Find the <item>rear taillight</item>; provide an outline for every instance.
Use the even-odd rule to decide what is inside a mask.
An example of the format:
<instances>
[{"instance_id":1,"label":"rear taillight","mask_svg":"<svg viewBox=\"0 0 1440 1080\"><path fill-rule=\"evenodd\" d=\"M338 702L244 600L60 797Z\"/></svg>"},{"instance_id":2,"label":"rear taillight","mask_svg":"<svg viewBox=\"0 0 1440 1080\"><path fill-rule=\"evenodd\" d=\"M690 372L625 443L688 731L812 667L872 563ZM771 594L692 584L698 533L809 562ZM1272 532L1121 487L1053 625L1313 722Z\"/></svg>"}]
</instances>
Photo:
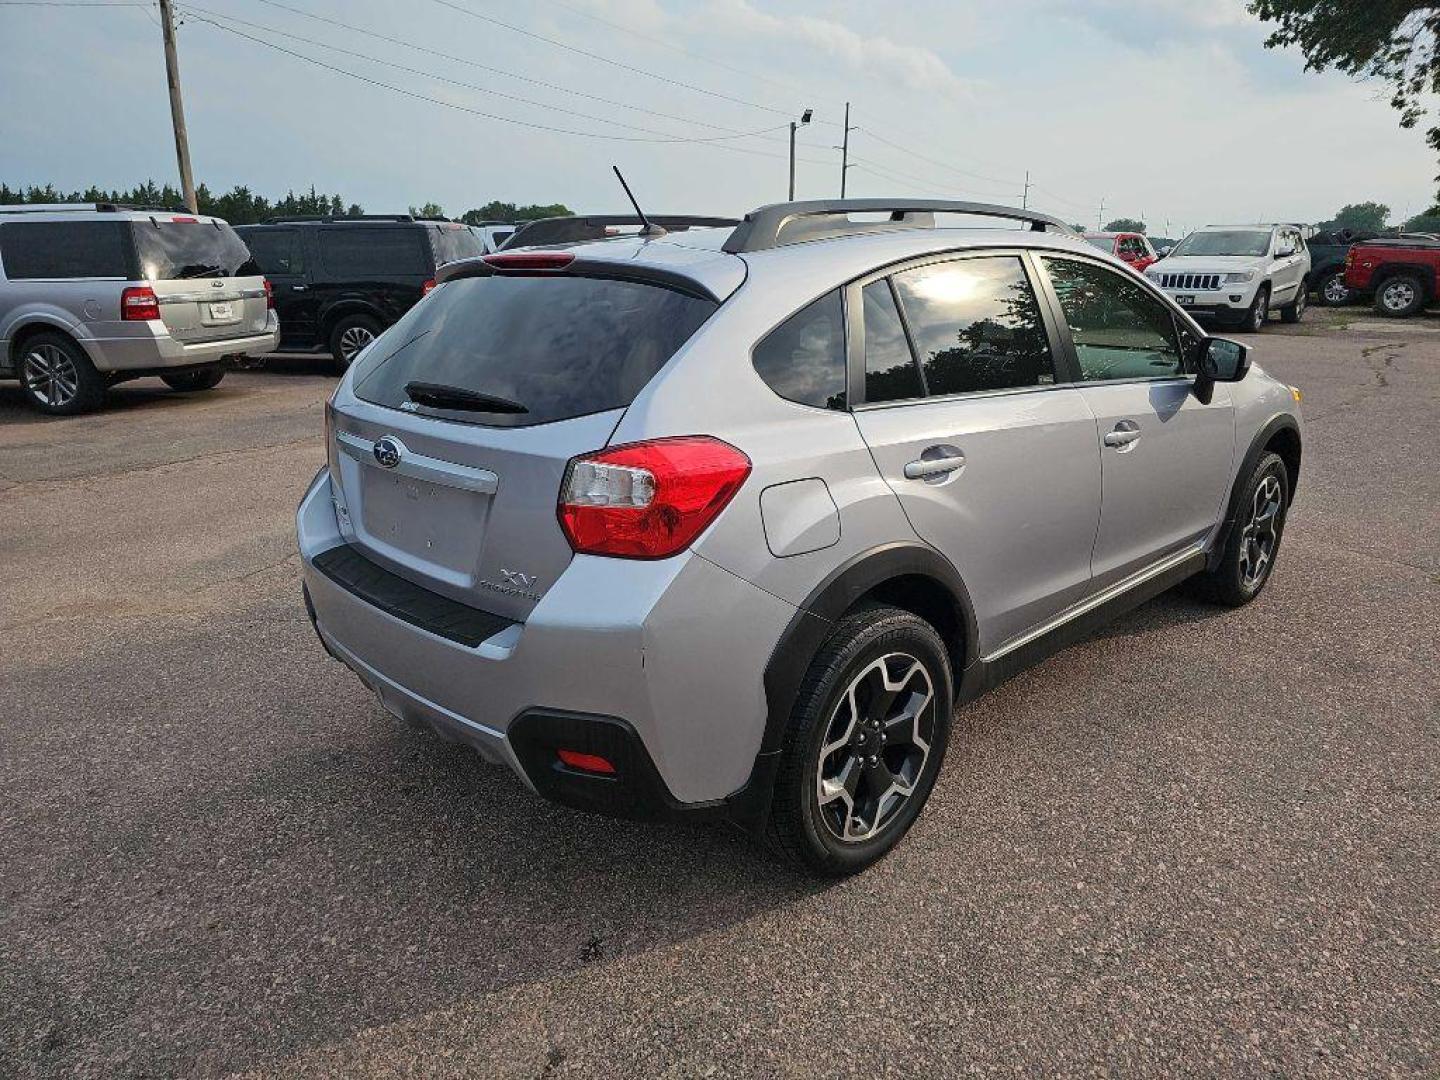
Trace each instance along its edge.
<instances>
[{"instance_id":1,"label":"rear taillight","mask_svg":"<svg viewBox=\"0 0 1440 1080\"><path fill-rule=\"evenodd\" d=\"M273 288L268 279L262 279L265 296L267 310L273 310L275 307L275 302Z\"/></svg>"},{"instance_id":2,"label":"rear taillight","mask_svg":"<svg viewBox=\"0 0 1440 1080\"><path fill-rule=\"evenodd\" d=\"M574 552L637 559L661 559L683 551L715 518L736 493L751 471L751 461L737 448L710 436L696 436L654 440L621 446L572 460L566 470L558 510L559 520Z\"/></svg>"},{"instance_id":3,"label":"rear taillight","mask_svg":"<svg viewBox=\"0 0 1440 1080\"><path fill-rule=\"evenodd\" d=\"M426 295L437 286L435 279L428 279L422 283L422 297Z\"/></svg>"},{"instance_id":4,"label":"rear taillight","mask_svg":"<svg viewBox=\"0 0 1440 1080\"><path fill-rule=\"evenodd\" d=\"M121 318L125 321L140 321L155 320L160 318L158 298L152 289L146 286L124 288L121 299Z\"/></svg>"}]
</instances>

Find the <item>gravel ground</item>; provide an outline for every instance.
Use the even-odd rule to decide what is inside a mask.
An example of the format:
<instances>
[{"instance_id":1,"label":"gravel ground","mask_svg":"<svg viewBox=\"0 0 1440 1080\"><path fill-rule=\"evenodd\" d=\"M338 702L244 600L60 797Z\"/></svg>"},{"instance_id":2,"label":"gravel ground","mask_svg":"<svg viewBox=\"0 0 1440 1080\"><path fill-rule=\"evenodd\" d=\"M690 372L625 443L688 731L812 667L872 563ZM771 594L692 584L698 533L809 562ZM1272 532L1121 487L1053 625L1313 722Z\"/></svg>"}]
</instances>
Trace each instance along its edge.
<instances>
[{"instance_id":1,"label":"gravel ground","mask_svg":"<svg viewBox=\"0 0 1440 1080\"><path fill-rule=\"evenodd\" d=\"M1274 325L1257 340L1259 362L1304 388L1309 429L1302 483L1275 576L1262 602L1235 613L1163 596L964 710L933 801L906 842L868 875L828 886L794 877L729 830L617 824L541 803L501 770L394 721L316 644L299 602L291 509L321 459L321 407L332 381L312 360L230 375L215 393L185 397L145 381L120 388L106 413L50 422L24 412L12 384L0 385L0 622L5 648L0 723L0 1075L27 1077L271 1075L680 1076L1224 1075L1433 1076L1440 1065L1440 714L1440 337L1424 322L1372 331L1314 313L1299 333Z\"/></svg>"}]
</instances>

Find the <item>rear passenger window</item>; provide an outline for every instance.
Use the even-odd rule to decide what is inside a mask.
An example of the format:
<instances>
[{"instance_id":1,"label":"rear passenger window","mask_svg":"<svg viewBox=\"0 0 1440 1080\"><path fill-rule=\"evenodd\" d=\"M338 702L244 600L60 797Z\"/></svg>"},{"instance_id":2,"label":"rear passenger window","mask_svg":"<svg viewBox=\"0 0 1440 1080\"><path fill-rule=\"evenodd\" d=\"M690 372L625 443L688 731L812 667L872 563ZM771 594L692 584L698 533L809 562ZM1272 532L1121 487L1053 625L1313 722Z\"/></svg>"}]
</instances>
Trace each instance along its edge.
<instances>
[{"instance_id":1,"label":"rear passenger window","mask_svg":"<svg viewBox=\"0 0 1440 1080\"><path fill-rule=\"evenodd\" d=\"M1052 384L1055 380L1054 364L1036 297L1018 257L1008 256L964 259L927 265L894 275L893 279L922 363L927 391L931 396Z\"/></svg>"},{"instance_id":2,"label":"rear passenger window","mask_svg":"<svg viewBox=\"0 0 1440 1080\"><path fill-rule=\"evenodd\" d=\"M924 394L918 367L915 362L887 280L881 279L863 287L865 379L865 400L870 403L919 398Z\"/></svg>"},{"instance_id":3,"label":"rear passenger window","mask_svg":"<svg viewBox=\"0 0 1440 1080\"><path fill-rule=\"evenodd\" d=\"M241 234L261 272L265 274L300 274L305 271L300 233L293 229L257 229L243 231Z\"/></svg>"},{"instance_id":4,"label":"rear passenger window","mask_svg":"<svg viewBox=\"0 0 1440 1080\"><path fill-rule=\"evenodd\" d=\"M334 277L344 279L429 273L430 267L426 252L422 246L425 242L422 229L410 227L330 227L322 225L318 230L322 266Z\"/></svg>"},{"instance_id":5,"label":"rear passenger window","mask_svg":"<svg viewBox=\"0 0 1440 1080\"><path fill-rule=\"evenodd\" d=\"M843 305L838 289L809 304L768 334L754 349L753 364L760 377L781 397L805 405L842 410L846 408L846 358Z\"/></svg>"},{"instance_id":6,"label":"rear passenger window","mask_svg":"<svg viewBox=\"0 0 1440 1080\"><path fill-rule=\"evenodd\" d=\"M73 222L13 222L0 226L0 263L9 279L133 278L132 259L125 223L117 221L77 221Z\"/></svg>"}]
</instances>

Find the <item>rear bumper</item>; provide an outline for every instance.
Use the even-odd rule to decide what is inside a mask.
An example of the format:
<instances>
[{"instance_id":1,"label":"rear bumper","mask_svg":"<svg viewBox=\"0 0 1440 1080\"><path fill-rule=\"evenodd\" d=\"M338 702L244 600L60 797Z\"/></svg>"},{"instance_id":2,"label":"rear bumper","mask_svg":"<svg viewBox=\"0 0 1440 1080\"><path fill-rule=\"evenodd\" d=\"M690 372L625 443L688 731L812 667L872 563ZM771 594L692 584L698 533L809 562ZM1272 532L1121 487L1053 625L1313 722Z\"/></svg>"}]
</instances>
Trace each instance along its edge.
<instances>
[{"instance_id":1,"label":"rear bumper","mask_svg":"<svg viewBox=\"0 0 1440 1080\"><path fill-rule=\"evenodd\" d=\"M623 817L749 816L752 778L768 715L762 676L769 655L796 609L692 553L653 563L577 556L522 623L510 622L473 646L432 631L401 609L386 610L339 583L316 564L316 558L344 543L336 524L328 473L322 469L301 504L296 518L308 606L321 640L330 654L352 668L391 713L470 745L489 760L511 767L532 789L558 801ZM578 774L557 765L561 739L569 749L600 753L618 766L615 778Z\"/></svg>"},{"instance_id":2,"label":"rear bumper","mask_svg":"<svg viewBox=\"0 0 1440 1080\"><path fill-rule=\"evenodd\" d=\"M268 353L278 348L280 337L279 324L273 310L269 315L264 333L193 343L184 343L175 339L155 322L133 324L144 329L134 334L121 337L91 338L83 342L97 370L108 372L139 371L185 367L210 363L231 355Z\"/></svg>"}]
</instances>

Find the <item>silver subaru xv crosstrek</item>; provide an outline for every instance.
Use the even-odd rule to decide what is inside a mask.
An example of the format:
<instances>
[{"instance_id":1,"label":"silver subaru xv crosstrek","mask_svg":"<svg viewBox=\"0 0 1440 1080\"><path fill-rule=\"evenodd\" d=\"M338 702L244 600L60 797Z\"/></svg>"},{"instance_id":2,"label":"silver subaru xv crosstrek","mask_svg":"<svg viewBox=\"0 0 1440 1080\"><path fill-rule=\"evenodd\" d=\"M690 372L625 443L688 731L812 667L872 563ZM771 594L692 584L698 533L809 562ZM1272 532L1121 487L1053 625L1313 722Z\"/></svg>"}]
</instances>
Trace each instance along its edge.
<instances>
[{"instance_id":1,"label":"silver subaru xv crosstrek","mask_svg":"<svg viewBox=\"0 0 1440 1080\"><path fill-rule=\"evenodd\" d=\"M943 763L954 707L1109 617L1185 580L1221 604L1243 605L1261 592L1273 568L1301 463L1299 393L1249 364L1246 346L1207 335L1153 285L1044 215L976 204L909 200L855 200L767 205L734 226L502 252L445 267L439 287L369 347L342 379L326 411L327 461L297 510L307 606L325 648L359 675L391 712L469 744L543 795L576 807L630 817L724 817L765 836L783 856L819 874L853 873L885 854L915 821ZM969 227L938 227L935 214L962 215Z\"/></svg>"}]
</instances>

